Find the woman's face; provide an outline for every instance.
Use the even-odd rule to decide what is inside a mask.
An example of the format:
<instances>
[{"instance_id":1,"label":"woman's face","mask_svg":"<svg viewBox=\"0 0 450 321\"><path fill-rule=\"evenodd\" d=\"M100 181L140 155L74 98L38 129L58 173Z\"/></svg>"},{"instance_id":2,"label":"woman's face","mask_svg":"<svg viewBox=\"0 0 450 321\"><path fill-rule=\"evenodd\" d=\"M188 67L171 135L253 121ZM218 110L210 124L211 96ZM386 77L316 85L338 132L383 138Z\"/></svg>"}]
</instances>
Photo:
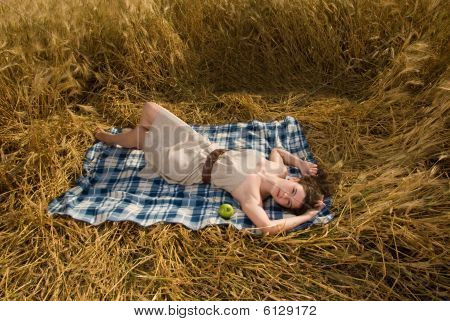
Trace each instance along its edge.
<instances>
[{"instance_id":1,"label":"woman's face","mask_svg":"<svg viewBox=\"0 0 450 321\"><path fill-rule=\"evenodd\" d=\"M274 199L276 203L286 208L299 208L302 206L305 196L305 192L302 185L298 184L298 179L282 179L275 185L273 187L271 191L271 195Z\"/></svg>"}]
</instances>

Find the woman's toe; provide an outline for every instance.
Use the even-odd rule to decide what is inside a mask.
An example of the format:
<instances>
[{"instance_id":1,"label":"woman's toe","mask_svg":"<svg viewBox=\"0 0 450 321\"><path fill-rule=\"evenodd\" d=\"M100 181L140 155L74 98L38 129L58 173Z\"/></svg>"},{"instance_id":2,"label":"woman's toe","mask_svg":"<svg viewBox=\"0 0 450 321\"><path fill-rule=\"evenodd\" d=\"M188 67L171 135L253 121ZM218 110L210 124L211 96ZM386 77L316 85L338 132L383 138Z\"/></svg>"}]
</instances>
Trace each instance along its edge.
<instances>
[{"instance_id":1,"label":"woman's toe","mask_svg":"<svg viewBox=\"0 0 450 321\"><path fill-rule=\"evenodd\" d=\"M104 141L106 136L107 136L107 134L103 129L99 128L98 127L95 131L95 137L100 140L103 141Z\"/></svg>"}]
</instances>

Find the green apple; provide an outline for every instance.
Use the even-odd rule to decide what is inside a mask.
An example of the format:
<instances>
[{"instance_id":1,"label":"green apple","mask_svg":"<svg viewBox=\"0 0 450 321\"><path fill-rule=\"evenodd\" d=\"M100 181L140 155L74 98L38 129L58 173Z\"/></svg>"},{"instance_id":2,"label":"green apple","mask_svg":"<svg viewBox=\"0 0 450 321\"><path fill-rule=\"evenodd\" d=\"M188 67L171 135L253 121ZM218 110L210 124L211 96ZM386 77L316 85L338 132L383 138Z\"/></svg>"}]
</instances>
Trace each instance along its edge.
<instances>
[{"instance_id":1,"label":"green apple","mask_svg":"<svg viewBox=\"0 0 450 321\"><path fill-rule=\"evenodd\" d=\"M218 212L221 217L225 219L230 219L231 217L234 213L234 209L231 204L225 203L224 202L219 208Z\"/></svg>"}]
</instances>

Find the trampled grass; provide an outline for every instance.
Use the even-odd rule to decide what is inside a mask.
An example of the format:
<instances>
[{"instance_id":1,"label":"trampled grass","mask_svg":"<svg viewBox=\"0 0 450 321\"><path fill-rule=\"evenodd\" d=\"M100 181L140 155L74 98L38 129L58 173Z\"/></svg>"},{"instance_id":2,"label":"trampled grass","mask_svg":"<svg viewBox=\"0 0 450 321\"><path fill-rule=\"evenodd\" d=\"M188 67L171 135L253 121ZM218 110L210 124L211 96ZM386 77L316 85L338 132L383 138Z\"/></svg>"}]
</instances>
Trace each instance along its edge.
<instances>
[{"instance_id":1,"label":"trampled grass","mask_svg":"<svg viewBox=\"0 0 450 321\"><path fill-rule=\"evenodd\" d=\"M6 300L448 300L449 286L449 106L449 5L447 1L405 0L332 0L276 0L66 1L0 1L0 298ZM196 232L179 225L160 224L145 229L131 222L106 223L96 227L65 217L48 217L45 205L74 185L81 172L83 154L94 141L92 131L96 125L130 127L135 124L144 101L157 101L189 123L217 124L255 119L269 121L291 115L304 125L313 154L335 178L334 212L337 218L328 225L277 236L257 237L231 228L212 226Z\"/></svg>"}]
</instances>

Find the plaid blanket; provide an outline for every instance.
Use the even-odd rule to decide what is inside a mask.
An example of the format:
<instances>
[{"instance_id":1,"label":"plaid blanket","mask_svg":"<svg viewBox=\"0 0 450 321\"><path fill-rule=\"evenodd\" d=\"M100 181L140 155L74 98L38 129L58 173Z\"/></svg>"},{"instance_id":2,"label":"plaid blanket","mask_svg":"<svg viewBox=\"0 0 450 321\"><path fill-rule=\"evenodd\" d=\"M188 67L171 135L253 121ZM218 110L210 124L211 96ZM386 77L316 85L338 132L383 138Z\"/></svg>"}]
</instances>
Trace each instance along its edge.
<instances>
[{"instance_id":1,"label":"plaid blanket","mask_svg":"<svg viewBox=\"0 0 450 321\"><path fill-rule=\"evenodd\" d=\"M149 180L138 177L138 173L145 166L144 151L108 146L98 141L87 150L83 164L83 175L77 181L75 186L51 202L48 206L49 215L62 214L96 225L106 221L133 221L143 226L148 226L157 222L180 223L191 229L197 230L213 224L231 224L240 229L246 228L253 233L261 233L246 216L232 196L224 190L215 188L208 184L202 184L186 186L167 183L160 177ZM206 126L192 125L192 128L223 148L231 149L244 148L255 149L264 153L267 159L273 147L281 147L306 160L314 162L304 135L298 122L293 117L287 116L284 120L264 123L256 120L245 123ZM325 201L326 206L314 219L296 227L292 231L307 227L313 224L324 224L329 222L333 216L329 209L332 200L328 197ZM269 197L262 205L271 219L279 219L293 215L285 211ZM218 207L224 203L229 203L235 208L235 213L229 221L218 216ZM289 167L289 176L302 176L297 168ZM118 128L112 128L110 132L116 134L122 131Z\"/></svg>"}]
</instances>

